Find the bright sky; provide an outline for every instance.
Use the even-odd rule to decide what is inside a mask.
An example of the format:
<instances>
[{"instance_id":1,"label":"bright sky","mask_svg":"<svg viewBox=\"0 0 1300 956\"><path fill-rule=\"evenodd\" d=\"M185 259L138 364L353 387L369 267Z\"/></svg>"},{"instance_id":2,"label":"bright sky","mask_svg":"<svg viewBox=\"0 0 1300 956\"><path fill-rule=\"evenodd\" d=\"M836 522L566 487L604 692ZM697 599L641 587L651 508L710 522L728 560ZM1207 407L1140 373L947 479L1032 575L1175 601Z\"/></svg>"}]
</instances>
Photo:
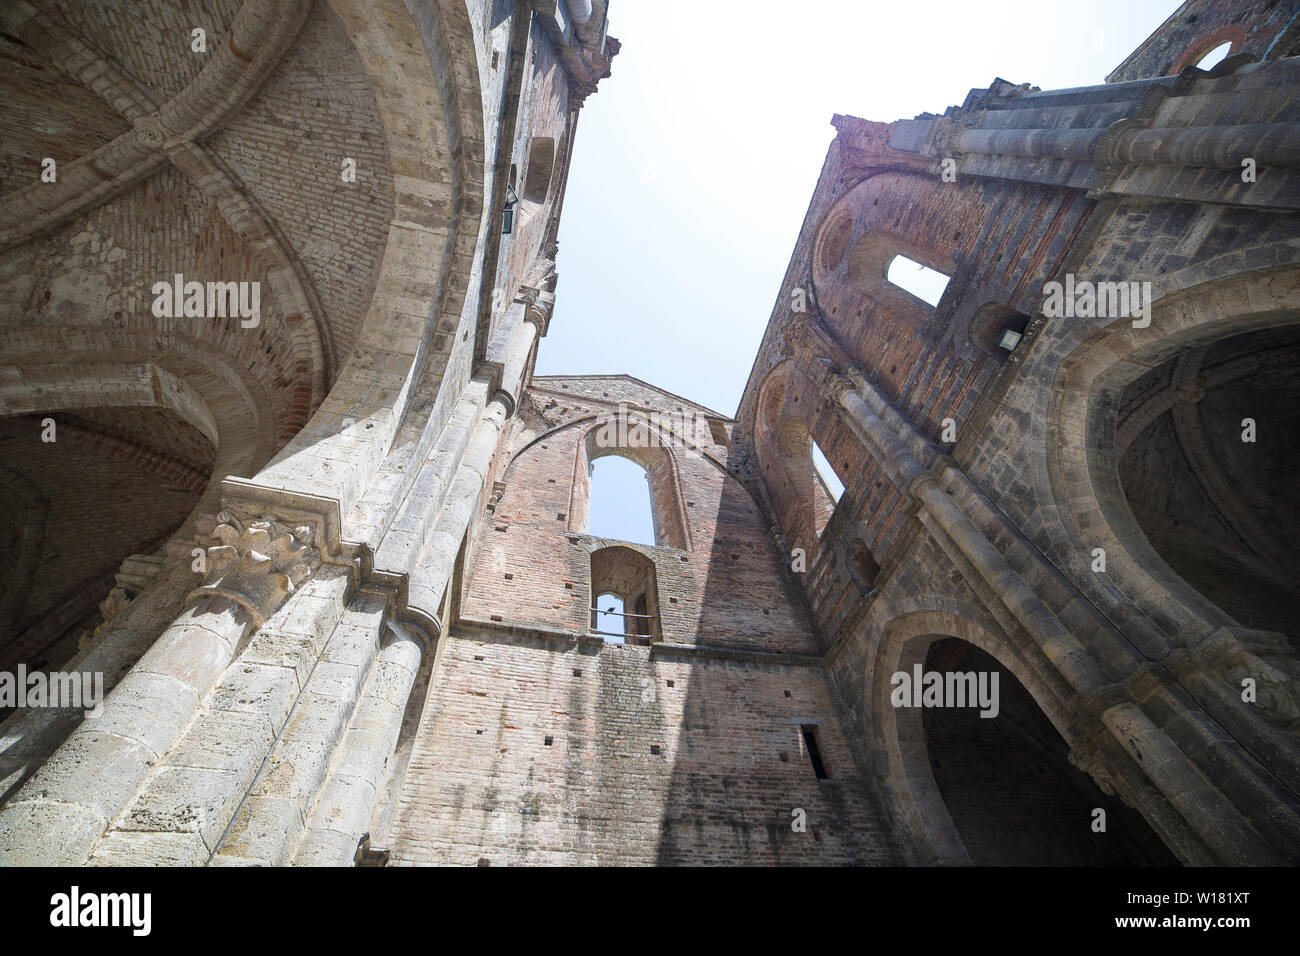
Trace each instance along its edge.
<instances>
[{"instance_id":1,"label":"bright sky","mask_svg":"<svg viewBox=\"0 0 1300 956\"><path fill-rule=\"evenodd\" d=\"M1097 84L1177 8L1177 0L1020 0L881 2L873 0L803 0L781 3L728 0L610 0L611 33L623 42L611 73L583 108L561 224L556 314L538 355L537 374L629 373L728 415L735 413L833 133L829 118L838 112L886 122L961 104L970 88L986 88L995 77L1048 89Z\"/></svg>"},{"instance_id":2,"label":"bright sky","mask_svg":"<svg viewBox=\"0 0 1300 956\"><path fill-rule=\"evenodd\" d=\"M1177 8L1177 0L993 0L989 2L834 0L764 3L735 0L611 0L611 31L623 44L611 74L582 110L560 233L556 313L540 349L536 374L628 373L728 415L735 413L833 133L830 118L836 111L882 122L943 110L999 77L1051 89L1097 84ZM618 539L653 542L643 469L609 456L596 463L590 533Z\"/></svg>"}]
</instances>

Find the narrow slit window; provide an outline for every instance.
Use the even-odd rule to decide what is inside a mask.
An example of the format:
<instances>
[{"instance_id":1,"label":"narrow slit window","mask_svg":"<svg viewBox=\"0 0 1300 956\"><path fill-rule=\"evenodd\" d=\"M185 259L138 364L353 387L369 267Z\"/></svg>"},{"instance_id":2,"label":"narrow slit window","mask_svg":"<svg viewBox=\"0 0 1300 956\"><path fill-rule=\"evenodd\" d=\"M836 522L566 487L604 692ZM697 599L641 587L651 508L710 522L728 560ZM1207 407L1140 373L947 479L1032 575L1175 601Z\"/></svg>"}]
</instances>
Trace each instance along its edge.
<instances>
[{"instance_id":1,"label":"narrow slit window","mask_svg":"<svg viewBox=\"0 0 1300 956\"><path fill-rule=\"evenodd\" d=\"M829 775L822 757L818 736L818 728L814 725L800 725L801 732L805 748L817 779L828 779Z\"/></svg>"},{"instance_id":2,"label":"narrow slit window","mask_svg":"<svg viewBox=\"0 0 1300 956\"><path fill-rule=\"evenodd\" d=\"M832 500L838 504L844 490L844 486L829 461L825 454L817 443L813 440L811 450L814 466Z\"/></svg>"},{"instance_id":3,"label":"narrow slit window","mask_svg":"<svg viewBox=\"0 0 1300 956\"><path fill-rule=\"evenodd\" d=\"M949 280L948 276L902 255L895 255L889 264L886 275L889 282L910 293L933 307L937 307Z\"/></svg>"}]
</instances>

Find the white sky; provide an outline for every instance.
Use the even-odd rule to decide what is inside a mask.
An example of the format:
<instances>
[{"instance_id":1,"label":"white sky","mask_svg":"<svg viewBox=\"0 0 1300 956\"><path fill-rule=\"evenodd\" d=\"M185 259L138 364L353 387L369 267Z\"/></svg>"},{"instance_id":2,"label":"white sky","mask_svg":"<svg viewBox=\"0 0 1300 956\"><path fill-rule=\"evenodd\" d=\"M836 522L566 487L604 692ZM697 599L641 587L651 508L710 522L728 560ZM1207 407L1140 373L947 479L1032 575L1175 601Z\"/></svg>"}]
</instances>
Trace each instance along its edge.
<instances>
[{"instance_id":1,"label":"white sky","mask_svg":"<svg viewBox=\"0 0 1300 956\"><path fill-rule=\"evenodd\" d=\"M629 373L726 414L734 414L833 133L829 121L835 111L887 122L960 104L971 88L986 88L995 77L1048 89L1097 84L1178 7L1176 0L989 0L985 2L828 0L779 3L732 0L610 0L611 33L624 43L611 72L582 110L561 227L556 314L539 352L537 374Z\"/></svg>"}]
</instances>

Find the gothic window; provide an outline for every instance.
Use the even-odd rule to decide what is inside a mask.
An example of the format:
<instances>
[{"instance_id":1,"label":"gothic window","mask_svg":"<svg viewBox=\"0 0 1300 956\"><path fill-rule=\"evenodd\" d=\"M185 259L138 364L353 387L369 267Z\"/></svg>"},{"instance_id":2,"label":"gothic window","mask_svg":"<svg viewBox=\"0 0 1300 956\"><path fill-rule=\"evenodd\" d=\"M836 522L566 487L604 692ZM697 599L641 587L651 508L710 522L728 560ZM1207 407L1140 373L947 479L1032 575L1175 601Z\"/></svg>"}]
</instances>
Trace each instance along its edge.
<instances>
[{"instance_id":1,"label":"gothic window","mask_svg":"<svg viewBox=\"0 0 1300 956\"><path fill-rule=\"evenodd\" d=\"M539 205L544 204L547 198L552 177L556 150L553 137L533 137L530 144L525 183L522 197L525 201Z\"/></svg>"},{"instance_id":2,"label":"gothic window","mask_svg":"<svg viewBox=\"0 0 1300 956\"><path fill-rule=\"evenodd\" d=\"M811 456L816 471L825 489L832 500L837 504L840 499L844 490L844 486L819 445L813 440L811 444Z\"/></svg>"},{"instance_id":3,"label":"gothic window","mask_svg":"<svg viewBox=\"0 0 1300 956\"><path fill-rule=\"evenodd\" d=\"M902 315L908 315L918 323L926 321L938 305L950 280L953 264L950 256L916 247L893 235L877 231L869 231L855 242L849 254L846 275L848 285L880 306Z\"/></svg>"},{"instance_id":4,"label":"gothic window","mask_svg":"<svg viewBox=\"0 0 1300 956\"><path fill-rule=\"evenodd\" d=\"M675 438L665 432L653 432L634 415L622 419L612 416L589 430L585 440L579 444L574 491L568 519L570 529L598 536L690 551L690 535L680 496L674 461L669 445Z\"/></svg>"},{"instance_id":5,"label":"gothic window","mask_svg":"<svg viewBox=\"0 0 1300 956\"><path fill-rule=\"evenodd\" d=\"M646 472L642 467L629 459L614 455L601 457L591 465L591 509L587 532L595 536L644 544L655 544L653 515Z\"/></svg>"}]
</instances>

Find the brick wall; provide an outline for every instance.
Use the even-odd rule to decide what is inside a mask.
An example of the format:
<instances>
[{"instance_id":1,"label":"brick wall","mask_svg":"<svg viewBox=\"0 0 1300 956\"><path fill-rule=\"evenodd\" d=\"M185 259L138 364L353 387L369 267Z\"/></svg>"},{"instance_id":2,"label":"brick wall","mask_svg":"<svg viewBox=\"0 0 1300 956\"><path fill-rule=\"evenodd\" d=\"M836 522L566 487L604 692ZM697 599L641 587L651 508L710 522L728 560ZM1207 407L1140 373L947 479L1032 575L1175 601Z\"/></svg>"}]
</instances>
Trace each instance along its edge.
<instances>
[{"instance_id":1,"label":"brick wall","mask_svg":"<svg viewBox=\"0 0 1300 956\"><path fill-rule=\"evenodd\" d=\"M548 640L503 630L491 631L460 629L444 642L407 775L394 829L393 858L397 864L574 864L857 864L902 862L887 819L839 729L828 677L822 669L740 661L661 657L650 648ZM800 741L799 722L815 722L831 778L818 780ZM793 831L794 809L806 811L807 832Z\"/></svg>"},{"instance_id":2,"label":"brick wall","mask_svg":"<svg viewBox=\"0 0 1300 956\"><path fill-rule=\"evenodd\" d=\"M499 477L505 492L482 525L463 609L467 617L583 631L588 625L591 603L589 567L590 551L605 544L571 522L575 478L582 479L579 451L597 413L617 410L617 402L633 395L668 414L690 406L638 383L626 388L604 380L582 383L569 379L574 392L600 393L570 404L559 398L529 396L508 447L519 449ZM725 471L727 449L717 444L698 452L679 444L671 448L677 502L659 501L660 509L679 508L686 518L689 548L637 547L656 561L663 635L669 642L717 645L782 653L815 653L818 646L759 507L742 483ZM559 380L538 380L548 388Z\"/></svg>"},{"instance_id":3,"label":"brick wall","mask_svg":"<svg viewBox=\"0 0 1300 956\"><path fill-rule=\"evenodd\" d=\"M1239 0L1187 0L1137 49L1106 78L1110 83L1176 73L1186 66L1195 64L1199 57L1222 42L1233 42L1232 53L1247 52L1261 58L1295 13L1294 5L1287 3L1244 3ZM1272 57L1294 55L1296 34L1291 33L1291 43L1272 51Z\"/></svg>"}]
</instances>

